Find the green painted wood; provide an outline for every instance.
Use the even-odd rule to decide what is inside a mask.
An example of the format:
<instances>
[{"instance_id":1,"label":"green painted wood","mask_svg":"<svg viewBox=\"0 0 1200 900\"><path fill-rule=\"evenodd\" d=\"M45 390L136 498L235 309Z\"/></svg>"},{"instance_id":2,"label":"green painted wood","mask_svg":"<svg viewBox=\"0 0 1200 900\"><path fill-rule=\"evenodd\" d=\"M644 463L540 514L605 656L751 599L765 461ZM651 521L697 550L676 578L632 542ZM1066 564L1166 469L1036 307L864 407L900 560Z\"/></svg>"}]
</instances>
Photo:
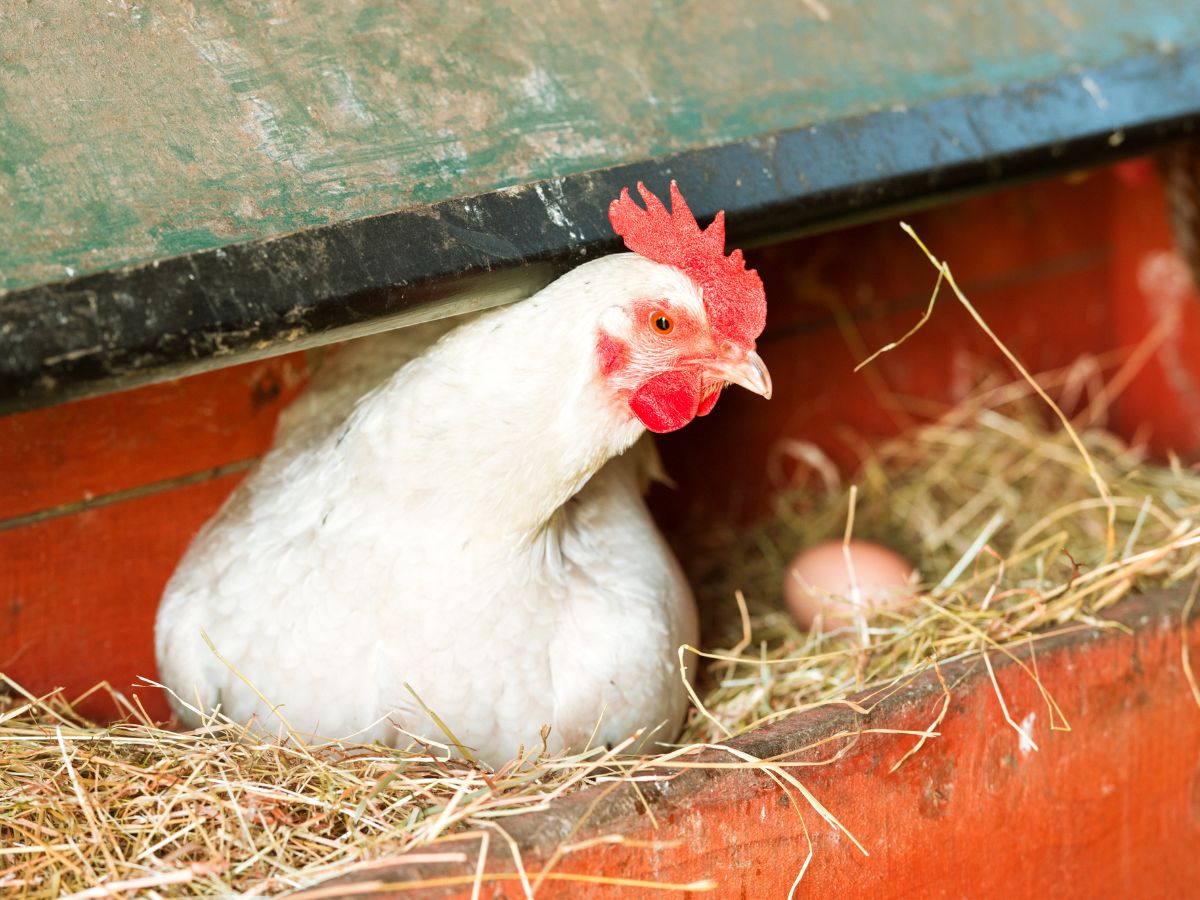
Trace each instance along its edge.
<instances>
[{"instance_id":1,"label":"green painted wood","mask_svg":"<svg viewBox=\"0 0 1200 900\"><path fill-rule=\"evenodd\" d=\"M76 274L147 261L508 186L961 93L1051 76L1162 49L1200 46L1200 2L1189 0L734 0L725 3L622 0L479 0L469 3L302 0L132 3L127 0L5 0L0 6L0 291L59 281Z\"/></svg>"}]
</instances>

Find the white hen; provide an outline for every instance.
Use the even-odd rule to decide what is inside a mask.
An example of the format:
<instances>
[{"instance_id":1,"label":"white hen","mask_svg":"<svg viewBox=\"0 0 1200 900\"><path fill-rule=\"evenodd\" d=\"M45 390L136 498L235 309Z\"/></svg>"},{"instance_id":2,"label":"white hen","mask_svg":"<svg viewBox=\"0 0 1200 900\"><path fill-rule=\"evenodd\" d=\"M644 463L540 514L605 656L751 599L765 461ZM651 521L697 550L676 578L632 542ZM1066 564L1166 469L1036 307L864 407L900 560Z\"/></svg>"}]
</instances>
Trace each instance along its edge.
<instances>
[{"instance_id":1,"label":"white hen","mask_svg":"<svg viewBox=\"0 0 1200 900\"><path fill-rule=\"evenodd\" d=\"M539 729L549 724L551 750L621 740L642 728L659 741L673 738L687 705L676 662L676 647L697 640L692 593L641 497L656 464L644 430L671 431L710 411L724 383L733 381L769 397L770 380L753 346L766 318L761 283L737 253L725 257L722 219L701 232L672 183L672 213L640 185L646 211L623 192L609 216L632 251L583 264L527 300L462 323L439 323L358 342L342 350L282 420L276 445L193 542L166 589L155 628L161 677L180 697L275 732L286 724L305 739L349 737L401 745L416 737L447 741L421 704L434 711L479 759L498 766L523 746L540 746Z\"/></svg>"}]
</instances>

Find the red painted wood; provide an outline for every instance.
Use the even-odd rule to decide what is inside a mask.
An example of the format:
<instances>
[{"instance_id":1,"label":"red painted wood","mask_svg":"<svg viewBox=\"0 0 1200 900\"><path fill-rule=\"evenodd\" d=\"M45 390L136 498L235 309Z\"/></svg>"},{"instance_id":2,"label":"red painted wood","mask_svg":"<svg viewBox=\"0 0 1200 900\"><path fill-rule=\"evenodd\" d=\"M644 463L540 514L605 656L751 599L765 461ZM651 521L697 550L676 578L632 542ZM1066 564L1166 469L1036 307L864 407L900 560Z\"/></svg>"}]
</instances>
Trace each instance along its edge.
<instances>
[{"instance_id":1,"label":"red painted wood","mask_svg":"<svg viewBox=\"0 0 1200 900\"><path fill-rule=\"evenodd\" d=\"M0 533L0 669L32 692L43 693L62 686L73 697L105 679L124 692L141 676L155 677L153 626L158 597L191 538L242 477L230 476L173 491L160 493ZM167 708L158 689L138 691L151 714L167 716ZM111 716L115 710L99 694L82 708L87 715Z\"/></svg>"},{"instance_id":2,"label":"red painted wood","mask_svg":"<svg viewBox=\"0 0 1200 900\"><path fill-rule=\"evenodd\" d=\"M304 355L298 353L184 379L0 418L0 527L6 519L201 471L260 455L269 444L278 412L295 396L308 375Z\"/></svg>"},{"instance_id":3,"label":"red painted wood","mask_svg":"<svg viewBox=\"0 0 1200 900\"><path fill-rule=\"evenodd\" d=\"M898 222L907 221L936 254L950 261L960 284L973 290L1031 280L1042 272L1077 266L1089 259L1110 257L1113 174L1110 169L988 194L891 219L750 250L747 261L761 272L769 296L768 336L790 332L795 327L828 324L830 299L870 316L906 304L925 305L932 285L932 269L912 240L901 232Z\"/></svg>"},{"instance_id":4,"label":"red painted wood","mask_svg":"<svg viewBox=\"0 0 1200 900\"><path fill-rule=\"evenodd\" d=\"M62 686L73 697L105 679L124 691L140 676L156 676L151 629L161 591L192 535L212 515L242 475L207 479L189 486L172 486L174 480L202 477L212 468L253 460L268 448L278 413L302 387L307 369L301 353L150 387L0 418L0 657L0 670L37 693ZM168 710L157 690L140 692L150 713L165 716ZM99 694L82 708L101 717L113 714L113 707ZM146 488L147 494L107 505L112 493ZM72 514L56 515L56 507L79 503L96 505ZM14 527L14 518L32 514L36 521Z\"/></svg>"},{"instance_id":5,"label":"red painted wood","mask_svg":"<svg viewBox=\"0 0 1200 900\"><path fill-rule=\"evenodd\" d=\"M913 744L910 737L864 733L841 760L795 771L803 783L869 850L866 859L805 803L792 804L767 776L745 771L691 772L659 791L644 784L658 823L656 829L631 791L615 792L596 805L600 786L558 802L552 812L504 821L504 828L521 843L526 870L538 873L566 834L575 845L609 834L621 834L630 844L598 844L565 857L553 871L679 883L715 879L719 898L786 898L807 853L800 814L813 838L814 856L796 897L1195 897L1200 874L1200 711L1182 672L1181 594L1132 601L1122 616L1136 631L1089 633L1041 646L1037 654L1038 673L1070 722L1071 732L1050 732L1046 705L1033 679L999 657L994 660L999 686L1014 720L1029 721L1038 750L1024 749L1003 715L986 671L978 659L944 669L954 700L937 736L893 774L890 769ZM931 723L941 705L941 692L932 676L862 718L846 710L817 709L733 742L758 758L773 756L856 727L923 729ZM452 896L469 897L479 840L443 844L473 857L461 866L400 866L372 871L356 880L388 883L436 877L462 878L467 884ZM640 890L548 880L537 897L606 900L660 895ZM511 853L494 840L486 871L494 875L514 872ZM507 878L486 882L482 897L522 897L519 882ZM796 759L828 760L846 741L833 741ZM1186 632L1193 660L1200 658L1200 619L1194 618ZM411 893L385 890L372 896L405 898Z\"/></svg>"},{"instance_id":6,"label":"red painted wood","mask_svg":"<svg viewBox=\"0 0 1200 900\"><path fill-rule=\"evenodd\" d=\"M1151 361L1116 405L1116 425L1125 432L1141 431L1157 451L1164 454L1170 450L1193 457L1200 453L1200 296L1187 264L1174 244L1158 175L1146 161L1139 161L1121 170L1123 176L1115 180L1114 200L1119 211L1111 220L1113 254L1112 317L1119 342L1137 345L1157 324L1166 328L1166 335Z\"/></svg>"}]
</instances>

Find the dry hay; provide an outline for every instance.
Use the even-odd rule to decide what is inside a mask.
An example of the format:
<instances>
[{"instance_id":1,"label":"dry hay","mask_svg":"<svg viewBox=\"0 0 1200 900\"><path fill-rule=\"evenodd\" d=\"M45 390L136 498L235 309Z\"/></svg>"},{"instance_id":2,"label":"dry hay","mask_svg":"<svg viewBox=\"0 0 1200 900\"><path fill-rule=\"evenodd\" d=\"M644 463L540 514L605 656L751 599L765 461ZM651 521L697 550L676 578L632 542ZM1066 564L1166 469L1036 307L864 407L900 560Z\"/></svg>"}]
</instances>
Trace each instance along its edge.
<instances>
[{"instance_id":1,"label":"dry hay","mask_svg":"<svg viewBox=\"0 0 1200 900\"><path fill-rule=\"evenodd\" d=\"M702 701L706 714L693 717L686 738L711 741L870 688L902 681L931 665L1081 627L1118 627L1098 614L1132 592L1186 583L1200 570L1200 472L1173 458L1166 467L1148 462L1143 451L1126 445L1104 428L1093 426L1077 431L1110 495L1098 498L1089 469L1065 432L1049 428L1024 381L981 391L936 421L882 446L865 462L852 487L842 488L817 448L805 445L786 447L799 459L802 484L776 496L772 517L750 529L715 537L704 557L720 557L701 580L708 610L721 603L727 612L710 623L709 632L732 651L705 653L708 690ZM841 537L853 506L853 536L893 546L914 562L923 582L910 609L877 612L865 624L869 651L864 655L860 626L804 632L783 608L781 592L790 555L818 541ZM1085 365L1041 379L1061 382L1072 391L1081 374L1095 374L1095 366ZM734 597L745 598L742 619L728 614ZM1051 717L1062 726L1061 713L1051 706Z\"/></svg>"},{"instance_id":2,"label":"dry hay","mask_svg":"<svg viewBox=\"0 0 1200 900\"><path fill-rule=\"evenodd\" d=\"M755 528L710 536L707 557L723 560L702 577L705 605L724 614L708 624L710 651L700 654L699 700L680 746L658 757L626 757L620 747L551 758L534 750L495 773L456 758L451 746L430 743L399 750L352 744L318 750L261 740L241 725L213 715L202 728L184 734L158 727L123 695L105 687L129 714L123 723L103 727L82 719L61 694L35 698L9 680L0 721L0 888L13 897L101 896L258 895L303 890L337 875L408 862L465 862L464 855L438 842L447 835L471 833L504 846L506 818L536 810L585 784L660 777L725 736L822 704L842 702L866 689L892 690L941 662L992 649L1002 652L1053 631L1090 626L1114 627L1098 614L1130 592L1186 581L1200 569L1200 474L1176 461L1156 466L1101 427L1107 400L1132 371L1126 366L1105 382L1095 362L1042 379L1077 416L1051 426L1032 380L990 386L865 460L854 486L845 489L815 448L793 444L800 480L778 496L774 517ZM854 536L893 544L915 562L924 580L910 610L880 613L841 630L801 632L779 605L785 561L801 546L845 533L852 512ZM838 820L812 797L786 761L763 762L729 749L732 765L764 769L785 791L797 793L834 828ZM546 879L587 878L550 871L528 872L511 841L513 873L528 896ZM1043 690L1054 727L1068 727L1048 685ZM937 732L938 718L913 741L913 752ZM465 873L455 882L469 887L482 871ZM713 887L699 884L659 886L684 891ZM690 650L680 652L686 666L698 665Z\"/></svg>"}]
</instances>

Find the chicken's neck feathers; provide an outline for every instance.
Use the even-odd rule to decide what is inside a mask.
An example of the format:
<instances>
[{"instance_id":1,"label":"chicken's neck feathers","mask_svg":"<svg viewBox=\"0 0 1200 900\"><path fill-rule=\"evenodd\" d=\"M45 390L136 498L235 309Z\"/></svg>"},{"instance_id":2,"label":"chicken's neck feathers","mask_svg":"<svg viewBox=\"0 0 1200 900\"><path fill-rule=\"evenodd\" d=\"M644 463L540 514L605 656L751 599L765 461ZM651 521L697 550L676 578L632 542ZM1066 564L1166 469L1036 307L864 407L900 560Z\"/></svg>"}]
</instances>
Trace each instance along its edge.
<instances>
[{"instance_id":1,"label":"chicken's neck feathers","mask_svg":"<svg viewBox=\"0 0 1200 900\"><path fill-rule=\"evenodd\" d=\"M342 434L331 435L352 471L371 471L380 477L373 495L385 502L411 503L413 485L428 488L442 514L438 520L526 544L544 534L556 513L608 460L629 448L644 431L642 424L604 390L595 355L596 324L607 307L584 266L567 275L527 301L496 311L456 330L361 400Z\"/></svg>"}]
</instances>

